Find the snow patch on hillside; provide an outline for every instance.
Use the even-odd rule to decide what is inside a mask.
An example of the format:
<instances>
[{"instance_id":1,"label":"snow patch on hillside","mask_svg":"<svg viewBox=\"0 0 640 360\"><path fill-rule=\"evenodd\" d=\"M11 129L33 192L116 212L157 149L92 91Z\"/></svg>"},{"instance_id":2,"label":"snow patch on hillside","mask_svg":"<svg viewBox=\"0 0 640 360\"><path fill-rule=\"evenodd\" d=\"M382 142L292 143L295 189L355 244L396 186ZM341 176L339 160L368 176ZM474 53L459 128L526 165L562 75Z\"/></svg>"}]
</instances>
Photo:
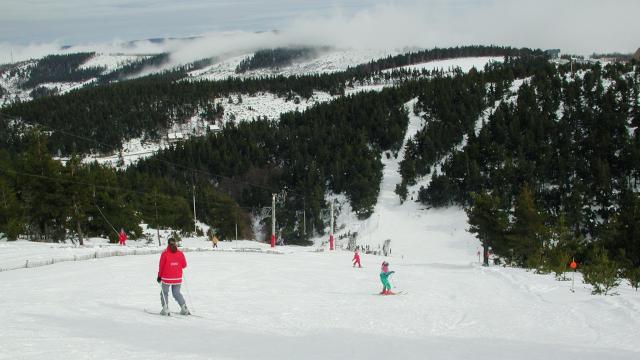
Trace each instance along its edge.
<instances>
[{"instance_id":1,"label":"snow patch on hillside","mask_svg":"<svg viewBox=\"0 0 640 360\"><path fill-rule=\"evenodd\" d=\"M333 100L335 97L325 92L316 91L309 99L300 98L288 100L275 94L265 92L261 92L254 95L240 94L232 94L225 98L215 98L215 104L221 104L225 110L223 119L223 123L230 122L252 121L259 118L261 119L265 117L271 120L278 120L281 114L295 111L302 112L315 105Z\"/></svg>"},{"instance_id":2,"label":"snow patch on hillside","mask_svg":"<svg viewBox=\"0 0 640 360\"><path fill-rule=\"evenodd\" d=\"M297 105L294 100L287 100L272 93L262 92L251 96L244 94L232 94L228 97L214 99L214 104L221 104L225 110L222 118L215 121L209 121L196 114L182 123L176 123L163 134L161 140L151 140L143 138L134 138L123 142L122 151L117 151L110 154L95 155L88 155L83 159L83 163L90 163L95 161L102 164L123 169L142 159L150 157L159 151L167 148L176 143L195 137L218 133L227 122L236 122L252 121L265 118L277 121L282 113L296 111L303 112L315 105L333 100L336 97L324 92L314 92L312 97L308 99L300 98ZM69 158L56 158L64 162Z\"/></svg>"},{"instance_id":3,"label":"snow patch on hillside","mask_svg":"<svg viewBox=\"0 0 640 360\"><path fill-rule=\"evenodd\" d=\"M494 62L498 62L500 63L504 61L504 57L466 57L462 58L458 58L432 61L411 65L404 66L392 69L384 70L384 72L391 72L397 69L412 71L420 71L425 70L432 71L436 70L446 72L450 72L454 69L459 69L463 72L466 73L473 68L479 71L483 71L485 65Z\"/></svg>"},{"instance_id":4,"label":"snow patch on hillside","mask_svg":"<svg viewBox=\"0 0 640 360\"><path fill-rule=\"evenodd\" d=\"M0 74L0 86L4 89L6 93L0 97L0 108L5 106L16 100L23 101L29 101L31 98L29 94L30 90L25 90L20 87L20 83L24 80L17 74L28 74L31 68L36 65L36 61L32 60L20 63L13 67L6 66Z\"/></svg>"},{"instance_id":5,"label":"snow patch on hillside","mask_svg":"<svg viewBox=\"0 0 640 360\"><path fill-rule=\"evenodd\" d=\"M97 67L104 68L103 73L111 72L115 70L131 63L145 59L150 57L150 55L141 55L119 54L100 53L96 53L96 55L92 57L79 66L80 69L83 69Z\"/></svg>"},{"instance_id":6,"label":"snow patch on hillside","mask_svg":"<svg viewBox=\"0 0 640 360\"><path fill-rule=\"evenodd\" d=\"M350 67L391 55L399 54L397 51L365 50L344 49L321 52L318 57L311 59L299 61L295 62L289 66L272 69L272 68L251 70L241 74L236 74L235 70L240 62L251 57L253 53L239 55L228 58L203 69L193 71L189 73L192 79L222 80L229 77L248 78L258 78L272 76L296 76L312 74L332 73L345 70Z\"/></svg>"}]
</instances>

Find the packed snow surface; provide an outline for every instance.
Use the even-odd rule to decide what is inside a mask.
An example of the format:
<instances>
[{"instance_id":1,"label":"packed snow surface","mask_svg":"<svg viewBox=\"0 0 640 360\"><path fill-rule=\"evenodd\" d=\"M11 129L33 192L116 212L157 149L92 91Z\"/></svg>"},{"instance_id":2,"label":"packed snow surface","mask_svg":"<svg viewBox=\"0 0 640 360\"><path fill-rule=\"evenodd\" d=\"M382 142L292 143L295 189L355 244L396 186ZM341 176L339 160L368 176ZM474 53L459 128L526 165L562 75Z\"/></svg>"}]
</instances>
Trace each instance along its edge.
<instances>
[{"instance_id":1,"label":"packed snow surface","mask_svg":"<svg viewBox=\"0 0 640 360\"><path fill-rule=\"evenodd\" d=\"M590 296L588 287L579 283L575 294L568 291L570 284L519 270L496 267L482 268L470 258L448 261L465 253L466 241L456 242L452 237L453 244L433 244L432 248L448 256L438 262L436 254L423 258L418 253L420 246L412 256L386 258L396 272L391 279L396 291L405 290L405 295L379 297L378 271L382 257L362 254L363 268L351 268L351 252L314 252L307 248L286 247L286 254L214 251L186 253L188 264L183 292L192 311L201 317L163 317L145 313L144 309L159 311L159 288L155 281L158 255L116 257L59 264L0 273L0 279L6 287L2 297L4 312L0 336L0 359L125 359L164 359L170 357L185 359L338 359L342 358L371 359L395 358L430 359L530 359L579 357L583 359L636 359L639 351L637 340L639 295L624 287L616 297ZM428 233L412 234L404 231L405 226L416 228L415 220L408 218L397 224L398 241L442 241L443 236ZM429 211L420 220L429 220ZM170 299L174 311L178 306Z\"/></svg>"}]
</instances>

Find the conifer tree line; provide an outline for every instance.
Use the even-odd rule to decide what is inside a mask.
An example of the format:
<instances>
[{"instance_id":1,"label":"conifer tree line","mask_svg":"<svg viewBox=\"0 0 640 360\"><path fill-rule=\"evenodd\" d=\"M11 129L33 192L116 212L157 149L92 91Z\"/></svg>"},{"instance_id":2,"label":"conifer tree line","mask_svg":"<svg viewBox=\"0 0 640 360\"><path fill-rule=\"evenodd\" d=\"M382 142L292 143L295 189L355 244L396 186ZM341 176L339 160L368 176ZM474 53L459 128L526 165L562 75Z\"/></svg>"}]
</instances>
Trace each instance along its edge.
<instances>
[{"instance_id":1,"label":"conifer tree line","mask_svg":"<svg viewBox=\"0 0 640 360\"><path fill-rule=\"evenodd\" d=\"M314 91L324 91L334 95L343 95L347 84L377 76L407 77L408 71L397 71L381 74L381 71L391 67L445 58L465 56L506 55L514 53L536 54L540 51L490 46L472 46L447 49L434 49L376 61L331 74L318 74L299 76L273 76L255 79L230 78L220 81L189 81L188 71L209 65L213 59L204 59L174 70L127 81L111 82L136 73L149 66L159 66L168 60L169 54L161 54L140 60L104 75L100 75L95 85L76 90L60 96L48 96L53 91L40 89L33 93L39 98L32 101L13 104L2 111L6 114L20 118L27 124L37 124L90 138L100 134L107 145L97 148L94 143L82 142L61 133L53 134L48 143L52 153L66 156L75 153L103 152L112 153L118 150L124 141L134 138L144 137L150 140L157 140L175 123L183 122L195 115L208 113L214 98L225 97L232 93L253 94L266 91L288 99L312 97ZM20 134L26 130L22 127L12 128L0 123L0 145L18 150L20 146ZM89 58L94 53L83 53L73 59ZM80 60L72 62L77 70ZM60 55L61 59L72 55Z\"/></svg>"},{"instance_id":2,"label":"conifer tree line","mask_svg":"<svg viewBox=\"0 0 640 360\"><path fill-rule=\"evenodd\" d=\"M410 52L372 61L368 63L355 66L348 69L347 73L353 77L359 78L380 72L384 70L438 60L468 57L496 57L541 58L547 58L542 50L534 50L526 48L518 48L495 46L460 46L462 47L440 48L427 49L415 52Z\"/></svg>"},{"instance_id":3,"label":"conifer tree line","mask_svg":"<svg viewBox=\"0 0 640 360\"><path fill-rule=\"evenodd\" d=\"M105 84L114 81L124 80L129 76L135 75L147 68L158 67L169 62L169 53L162 53L141 58L126 64L112 71L105 73L106 68L101 66L81 67L87 61L96 56L96 52L84 52L82 53L77 53L58 55L49 55L35 61L34 65L20 71L19 75L15 70L10 71L11 76L17 75L21 78L20 87L24 89L34 88L42 84L48 83L71 82L80 82L92 79L96 79L96 84ZM191 70L199 66L204 66L209 63L202 60L175 70L184 72L187 68Z\"/></svg>"},{"instance_id":4,"label":"conifer tree line","mask_svg":"<svg viewBox=\"0 0 640 360\"><path fill-rule=\"evenodd\" d=\"M231 78L221 81L175 81L174 72L77 90L64 95L39 98L33 101L13 104L2 111L7 115L21 118L25 124L35 125L39 124L83 136L93 138L99 133L107 145L99 148L90 143L81 143L61 133L52 135L49 144L51 152L67 155L74 153L105 152L113 152L120 148L123 142L133 138L160 139L173 124L183 122L195 115L204 115L211 107L215 97L226 97L231 93L239 93L252 95L262 91L271 92L284 97L295 93L309 98L315 90L327 91L340 95L345 87L329 77L317 75L311 75L303 77L286 77L280 76L267 79L245 79ZM18 149L21 145L19 134L25 131L24 127L13 128L7 125L1 125L0 141L3 146Z\"/></svg>"},{"instance_id":5,"label":"conifer tree line","mask_svg":"<svg viewBox=\"0 0 640 360\"><path fill-rule=\"evenodd\" d=\"M39 85L47 83L72 82L81 82L95 78L98 84L104 84L112 81L123 80L128 76L134 75L140 72L146 68L157 67L167 63L169 59L169 53L163 53L146 57L133 61L118 68L110 72L105 73L106 68L101 66L81 67L87 61L96 56L96 52L84 52L80 53L49 55L35 61L34 65L22 70L19 75L14 70L10 70L11 75L17 75L21 78L20 87L24 89L36 88ZM196 66L201 63L195 62Z\"/></svg>"},{"instance_id":6,"label":"conifer tree line","mask_svg":"<svg viewBox=\"0 0 640 360\"><path fill-rule=\"evenodd\" d=\"M104 68L96 67L80 68L81 65L96 54L92 52L79 53L62 55L49 55L37 61L33 67L28 70L25 81L20 84L21 88L28 89L44 83L67 82L78 82L90 79L100 75L104 70Z\"/></svg>"},{"instance_id":7,"label":"conifer tree line","mask_svg":"<svg viewBox=\"0 0 640 360\"><path fill-rule=\"evenodd\" d=\"M346 194L354 210L363 218L369 217L376 203L382 174L381 152L386 151L399 151L408 120L402 106L410 97L410 92L403 89L386 89L380 93L365 93L338 99L332 102L318 105L302 113L294 112L283 114L277 123L265 119L226 125L221 134L189 140L173 148L160 152L156 157L167 161L159 161L153 158L140 162L132 172L137 171L157 176L164 175L185 182L191 175L172 165L178 163L193 169L202 170L202 174L217 174L223 178L214 177L209 179L219 189L229 194L244 208L251 208L255 214L260 208L270 205L272 192L282 192L284 198L278 205L278 232L286 237L287 242L304 244L314 234L323 233L327 224L322 211L327 208L324 197L327 191ZM303 209L308 220L307 229L303 228ZM267 225L270 219L265 219Z\"/></svg>"},{"instance_id":8,"label":"conifer tree line","mask_svg":"<svg viewBox=\"0 0 640 360\"><path fill-rule=\"evenodd\" d=\"M430 81L419 80L377 93L342 98L301 113L284 114L278 123L271 123L265 119L249 123L227 125L221 136L190 140L124 172L115 172L110 176L117 179L122 192L130 191L124 203L130 205L129 214L143 217L148 224L158 223L148 213L149 189L159 189L159 194L169 194L174 197L162 204L175 203L170 213L189 214L190 187L195 183L206 191L196 191L197 213L216 218L217 226L229 233L231 224L240 223L244 234L249 234L249 214L269 205L272 192L284 190L282 209L279 215L280 231L292 243L303 243L315 232L324 232L323 211L326 206L323 195L328 191L347 194L354 209L361 217L368 217L375 204L382 174L381 155L385 150L397 154L406 128L407 118L402 106ZM284 77L250 80L229 79L217 82L181 82L174 72L80 90L65 96L55 96L12 106L8 112L43 123L47 139L40 146L48 146L49 153L72 154L115 148L123 138L152 134L176 119L190 115L195 111L218 112L222 109L209 109L207 102L212 95L226 91L250 92L267 89L281 94L302 93L323 87L323 79L330 79L331 86L345 74L333 78L324 76ZM92 234L91 230L75 224L76 231L64 221L34 224L23 219L4 222L6 233L15 235L18 228L42 239L58 239L65 231ZM0 133L10 158L16 159L32 150L31 139L22 135L31 127L24 124L21 129ZM188 230L189 216L161 215L163 226L173 222L173 227ZM23 206L26 201L16 194L23 194L15 177L4 182ZM226 211L211 209L208 203L212 196L228 200ZM94 222L103 218L94 202L85 212L94 214L89 218ZM308 226L302 230L301 210L308 211ZM47 185L40 186L59 196L66 191L61 187L52 189ZM15 214L30 214L29 206L40 205L26 202L27 206ZM100 143L83 140L95 138L97 133L103 135ZM103 219L101 231L108 234L107 221ZM1 121L6 130L17 122ZM91 199L100 199L98 188ZM102 210L112 217L108 205ZM188 171L174 164L182 164L192 170ZM168 101L166 94L171 94L173 101ZM20 168L14 159L11 166ZM121 179L136 179L126 183ZM155 204L161 200L154 196Z\"/></svg>"},{"instance_id":9,"label":"conifer tree line","mask_svg":"<svg viewBox=\"0 0 640 360\"><path fill-rule=\"evenodd\" d=\"M191 208L192 189L195 185L199 205L197 215L199 220L212 226L222 238L234 236L237 223L239 236L252 237L248 215L231 197L217 190L208 182L195 178L187 183L182 183L170 177L153 176L137 171L120 171L96 163L82 164L76 155L64 164L51 158L46 145L47 137L35 130L25 135L27 142L27 150L18 154L11 154L5 149L0 149L0 232L12 240L21 235L35 241L59 241L70 238L76 239L82 244L84 238L92 236L108 237L114 243L117 239L117 231L123 227L133 239L142 236L141 222L155 228L169 228L184 232L193 232L194 220Z\"/></svg>"},{"instance_id":10,"label":"conifer tree line","mask_svg":"<svg viewBox=\"0 0 640 360\"><path fill-rule=\"evenodd\" d=\"M375 206L382 174L380 155L383 151L398 151L406 128L407 116L402 106L411 94L403 89L389 89L379 93L365 93L340 99L311 109L304 113L295 112L282 115L278 123L266 119L227 125L221 134L186 141L124 171L117 171L97 165L81 165L75 156L64 166L50 158L45 136L28 135L24 152L14 153L5 150L1 174L4 204L0 231L12 237L27 233L34 239L59 240L71 233L81 237L90 235L115 236L109 223L120 224L130 229L138 229L136 224L142 221L152 225L168 226L188 231L192 228L193 218L190 207L192 185L196 187L197 219L213 224L221 235L228 238L234 234L236 223L240 226L240 236L252 236L249 215L270 204L272 193L283 191L284 197L278 211L279 235L284 235L289 243L304 243L315 234L323 232L326 225L323 213L325 193L330 190L336 193L346 193L355 211L362 217L367 217ZM309 221L307 228L303 229L301 210L307 211ZM161 215L155 220L156 205Z\"/></svg>"},{"instance_id":11,"label":"conifer tree line","mask_svg":"<svg viewBox=\"0 0 640 360\"><path fill-rule=\"evenodd\" d=\"M295 47L291 48L286 48L264 49L256 51L253 55L241 61L238 65L235 70L236 73L243 73L252 70L267 68L276 68L285 67L290 65L297 60L299 61L315 57L323 49L310 47Z\"/></svg>"},{"instance_id":12,"label":"conifer tree line","mask_svg":"<svg viewBox=\"0 0 640 360\"><path fill-rule=\"evenodd\" d=\"M434 79L420 96L415 110L427 119L427 125L407 144L405 159L401 165L403 180L396 193L406 198L406 186L413 185L419 176L430 174L432 179L428 187L419 189L419 202L436 207L458 204L467 207L471 229L482 240L486 253L490 250L508 264L535 269L540 272L565 270L572 257L584 265L585 280L597 283L596 291L606 293L621 275L637 288L640 263L640 220L638 188L640 166L639 109L640 93L639 89L640 71L635 64L592 65L570 74L567 67L555 67L543 61L530 67L524 72L515 72L508 59L504 65L495 65L481 74L471 73L447 79ZM491 106L491 113L481 125L477 123L482 111ZM514 95L508 89L516 81L523 82ZM449 84L434 91L432 87L442 83Z\"/></svg>"}]
</instances>

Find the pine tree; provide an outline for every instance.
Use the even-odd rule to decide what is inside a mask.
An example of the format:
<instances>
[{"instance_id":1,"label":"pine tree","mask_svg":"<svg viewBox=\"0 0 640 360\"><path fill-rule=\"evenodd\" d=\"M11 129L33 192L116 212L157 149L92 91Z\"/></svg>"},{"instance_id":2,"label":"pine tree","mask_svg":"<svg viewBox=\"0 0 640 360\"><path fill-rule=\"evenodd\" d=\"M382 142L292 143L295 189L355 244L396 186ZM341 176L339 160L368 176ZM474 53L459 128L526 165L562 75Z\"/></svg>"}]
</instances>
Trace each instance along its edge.
<instances>
[{"instance_id":1,"label":"pine tree","mask_svg":"<svg viewBox=\"0 0 640 360\"><path fill-rule=\"evenodd\" d=\"M52 160L48 152L46 138L38 132L33 132L28 135L29 139L29 146L26 152L19 157L20 172L26 175L20 177L20 185L21 199L28 210L26 214L28 226L31 231L31 238L35 241L59 241L64 239L66 231L65 227L68 202L68 198L64 195L63 188L62 166L59 162Z\"/></svg>"},{"instance_id":2,"label":"pine tree","mask_svg":"<svg viewBox=\"0 0 640 360\"><path fill-rule=\"evenodd\" d=\"M580 246L580 239L577 239L568 227L564 215L560 215L558 220L551 232L551 240L547 249L546 248L547 255L544 261L545 268L555 273L556 279L561 280L568 280L565 275L566 271L568 271L568 266L570 262L576 255Z\"/></svg>"},{"instance_id":3,"label":"pine tree","mask_svg":"<svg viewBox=\"0 0 640 360\"><path fill-rule=\"evenodd\" d=\"M618 260L629 264L628 268L640 268L640 195L630 191L624 191L620 196L620 208L611 223L612 230L610 247L612 250L617 249L624 249L624 254L623 258Z\"/></svg>"},{"instance_id":4,"label":"pine tree","mask_svg":"<svg viewBox=\"0 0 640 360\"><path fill-rule=\"evenodd\" d=\"M73 156L67 163L65 167L65 177L68 181L64 190L70 200L70 205L68 209L67 219L68 223L67 228L74 229L78 237L80 245L84 245L84 233L83 229L89 220L87 214L91 206L91 189L86 183L87 178L84 172L84 168L81 163L81 158Z\"/></svg>"},{"instance_id":5,"label":"pine tree","mask_svg":"<svg viewBox=\"0 0 640 360\"><path fill-rule=\"evenodd\" d=\"M471 207L465 209L468 217L468 222L470 226L469 231L474 234L482 243L484 252L483 265L488 267L488 255L491 248L499 255L503 248L505 232L508 224L507 216L504 211L500 208L501 200L499 197L491 195L487 193L472 194L473 203Z\"/></svg>"},{"instance_id":6,"label":"pine tree","mask_svg":"<svg viewBox=\"0 0 640 360\"><path fill-rule=\"evenodd\" d=\"M619 285L620 281L618 276L619 272L618 264L610 260L605 249L601 247L596 247L590 252L589 261L584 264L582 271L585 283L592 285L593 289L591 294L599 294L608 295L610 291Z\"/></svg>"},{"instance_id":7,"label":"pine tree","mask_svg":"<svg viewBox=\"0 0 640 360\"><path fill-rule=\"evenodd\" d=\"M527 185L525 184L516 200L513 216L514 222L510 228L507 237L510 248L512 252L512 260L516 261L519 265L537 269L543 264L543 260L545 247L548 241L548 232L544 223L544 217L538 211L534 201L533 196Z\"/></svg>"},{"instance_id":8,"label":"pine tree","mask_svg":"<svg viewBox=\"0 0 640 360\"><path fill-rule=\"evenodd\" d=\"M635 267L637 268L632 268L624 270L623 275L627 280L632 287L633 287L637 292L640 287L640 267Z\"/></svg>"},{"instance_id":9,"label":"pine tree","mask_svg":"<svg viewBox=\"0 0 640 360\"><path fill-rule=\"evenodd\" d=\"M13 186L11 186L7 178L4 177L5 173L0 172L0 233L4 233L9 240L16 240L18 236L24 232L25 225L24 222L23 211L18 201L16 192ZM5 166L3 169L7 169Z\"/></svg>"}]
</instances>

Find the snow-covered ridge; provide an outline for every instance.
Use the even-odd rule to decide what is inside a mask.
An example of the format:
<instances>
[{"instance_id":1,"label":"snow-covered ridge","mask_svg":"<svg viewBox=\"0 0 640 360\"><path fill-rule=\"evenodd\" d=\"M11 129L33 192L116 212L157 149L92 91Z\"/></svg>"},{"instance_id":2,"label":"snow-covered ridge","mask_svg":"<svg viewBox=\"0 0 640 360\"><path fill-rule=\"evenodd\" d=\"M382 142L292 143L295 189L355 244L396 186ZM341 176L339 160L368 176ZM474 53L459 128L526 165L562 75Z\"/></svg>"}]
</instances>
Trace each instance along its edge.
<instances>
[{"instance_id":1,"label":"snow-covered ridge","mask_svg":"<svg viewBox=\"0 0 640 360\"><path fill-rule=\"evenodd\" d=\"M253 95L243 94L232 94L227 97L214 99L212 104L220 104L225 110L222 118L218 121L211 123L203 119L197 114L184 123L174 125L160 141L146 141L140 138L132 139L123 144L122 152L115 153L104 156L87 156L83 161L88 162L95 161L113 166L125 167L136 162L140 159L149 157L162 149L169 147L173 142L180 141L196 136L203 136L211 132L217 132L226 122L240 122L266 118L272 120L278 120L281 114L293 111L298 111L302 112L315 105L335 99L336 97L324 92L315 91L309 99L300 98L289 100L267 92L258 93ZM232 71L243 57L235 57L231 62L215 64L204 69L192 72L192 79L222 76L227 71ZM379 91L386 87L396 85L394 81L377 83L374 78L369 82L362 82L346 89L346 95L367 91ZM475 67L481 69L486 63L500 60L492 57L480 57L478 58L463 58L457 59L460 64L459 68L464 69ZM348 62L343 59L357 58L361 60L372 54L364 52L355 52L340 56L333 53L324 55L326 59L340 59L340 66L348 67ZM447 71L458 67L453 59L420 64L420 66ZM220 64L226 64L227 70L220 70ZM256 76L257 72L249 75L244 74L241 76ZM286 68L280 71L287 71Z\"/></svg>"},{"instance_id":2,"label":"snow-covered ridge","mask_svg":"<svg viewBox=\"0 0 640 360\"><path fill-rule=\"evenodd\" d=\"M365 50L342 49L321 52L317 57L310 59L295 62L289 66L273 69L260 69L248 71L242 74L236 74L235 69L241 61L251 56L253 54L246 54L235 56L219 62L203 69L190 72L190 75L195 79L219 80L231 77L250 78L270 76L291 76L313 74L331 73L345 70L349 67L351 67L391 55L395 55L400 52L397 51Z\"/></svg>"},{"instance_id":3,"label":"snow-covered ridge","mask_svg":"<svg viewBox=\"0 0 640 360\"><path fill-rule=\"evenodd\" d=\"M479 71L483 70L485 65L489 63L496 62L502 63L505 59L502 57L460 57L462 58L449 59L426 62L417 64L404 66L392 69L384 70L384 72L391 72L397 69L409 71L420 71L424 70L431 71L437 70L446 72L455 69L459 69L465 73L474 68Z\"/></svg>"},{"instance_id":4,"label":"snow-covered ridge","mask_svg":"<svg viewBox=\"0 0 640 360\"><path fill-rule=\"evenodd\" d=\"M315 58L295 63L290 66L274 69L261 69L247 72L243 74L236 74L235 70L240 62L254 53L249 53L232 56L221 57L213 64L201 69L194 70L188 73L189 79L196 80L221 80L229 77L252 78L277 75L288 76L335 72L344 70L348 67L353 66L390 55L396 55L398 51L362 50L343 49L322 52ZM97 67L104 68L103 74L111 72L137 61L147 58L154 54L97 53L78 67L82 69ZM16 76L10 76L11 71L4 71L0 79L0 85L8 92L0 98L0 106L6 106L19 97L21 102L31 100L30 92L34 89L22 89L18 86L21 79ZM88 85L96 79L90 79L83 82L44 83L37 86L58 90L60 94ZM160 67L144 69L138 76L169 70L185 65L172 61ZM35 65L36 60L23 62L20 69L26 71L31 66ZM136 74L129 77L136 78Z\"/></svg>"},{"instance_id":5,"label":"snow-covered ridge","mask_svg":"<svg viewBox=\"0 0 640 360\"><path fill-rule=\"evenodd\" d=\"M63 94L72 90L81 88L95 82L96 78L75 82L55 82L39 84L32 88L22 89L19 84L25 80L24 76L29 74L29 69L37 64L38 59L34 59L16 64L9 64L4 66L4 70L0 75L0 86L8 92L0 97L0 108L9 104L17 99L21 101L27 101L32 100L31 91L35 88L43 87L50 89L57 89L59 94ZM103 74L109 73L129 64L149 58L152 54L142 54L96 53L77 68L81 69L96 68L94 67L104 68ZM160 71L163 69L157 69L154 71Z\"/></svg>"},{"instance_id":6,"label":"snow-covered ridge","mask_svg":"<svg viewBox=\"0 0 640 360\"><path fill-rule=\"evenodd\" d=\"M150 57L150 55L141 55L119 54L115 54L97 53L78 67L81 69L97 67L106 69L102 72L104 73L111 72L131 63L146 59Z\"/></svg>"}]
</instances>

